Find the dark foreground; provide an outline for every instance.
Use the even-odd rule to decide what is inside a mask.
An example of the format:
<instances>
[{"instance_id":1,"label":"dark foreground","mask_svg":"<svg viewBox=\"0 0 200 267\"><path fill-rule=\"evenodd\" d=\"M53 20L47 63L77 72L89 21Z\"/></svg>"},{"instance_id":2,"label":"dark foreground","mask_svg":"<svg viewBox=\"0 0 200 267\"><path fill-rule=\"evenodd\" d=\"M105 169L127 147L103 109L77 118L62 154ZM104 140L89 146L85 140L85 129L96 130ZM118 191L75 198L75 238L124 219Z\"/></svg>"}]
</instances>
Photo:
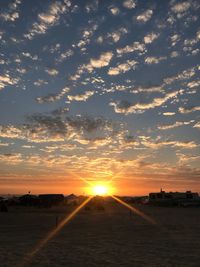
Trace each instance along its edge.
<instances>
[{"instance_id":1,"label":"dark foreground","mask_svg":"<svg viewBox=\"0 0 200 267\"><path fill-rule=\"evenodd\" d=\"M105 211L91 210L83 210L74 218L50 241L39 251L27 266L38 267L75 267L84 266L88 267L99 266L133 266L138 267L142 266L161 267L200 267L200 208L159 207L139 206L143 211L154 218L159 223L156 226L152 225L135 215L130 216L129 211L119 204L113 203L108 203L106 207ZM32 250L39 241L55 226L56 217L59 213L59 218L62 219L67 211L61 208L54 208L45 210L18 207L10 209L8 213L0 213L0 267L13 267L18 265Z\"/></svg>"}]
</instances>

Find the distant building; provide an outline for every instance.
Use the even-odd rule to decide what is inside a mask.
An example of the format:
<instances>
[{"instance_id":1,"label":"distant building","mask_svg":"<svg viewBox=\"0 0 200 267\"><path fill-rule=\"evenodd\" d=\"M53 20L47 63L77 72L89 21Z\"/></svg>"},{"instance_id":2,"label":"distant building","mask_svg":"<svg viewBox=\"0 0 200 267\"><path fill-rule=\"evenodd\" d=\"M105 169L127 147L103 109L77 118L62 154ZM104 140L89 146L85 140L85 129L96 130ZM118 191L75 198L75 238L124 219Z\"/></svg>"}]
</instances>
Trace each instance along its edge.
<instances>
[{"instance_id":1,"label":"distant building","mask_svg":"<svg viewBox=\"0 0 200 267\"><path fill-rule=\"evenodd\" d=\"M150 204L171 205L191 205L200 203L200 198L198 194L199 193L189 191L183 192L166 192L161 189L161 191L159 192L153 193L149 193L149 202Z\"/></svg>"}]
</instances>

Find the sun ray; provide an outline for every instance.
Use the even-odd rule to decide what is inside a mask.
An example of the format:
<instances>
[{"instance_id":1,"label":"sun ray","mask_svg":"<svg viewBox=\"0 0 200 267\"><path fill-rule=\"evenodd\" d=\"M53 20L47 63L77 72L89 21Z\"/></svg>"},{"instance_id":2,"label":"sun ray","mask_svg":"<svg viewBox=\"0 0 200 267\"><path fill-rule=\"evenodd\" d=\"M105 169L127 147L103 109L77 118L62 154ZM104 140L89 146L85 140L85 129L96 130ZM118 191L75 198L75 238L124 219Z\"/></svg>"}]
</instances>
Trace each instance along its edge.
<instances>
[{"instance_id":1,"label":"sun ray","mask_svg":"<svg viewBox=\"0 0 200 267\"><path fill-rule=\"evenodd\" d=\"M121 204L128 208L129 209L134 212L141 217L152 224L155 225L157 224L156 221L149 216L144 213L138 209L130 205L117 197L113 195L110 196Z\"/></svg>"},{"instance_id":2,"label":"sun ray","mask_svg":"<svg viewBox=\"0 0 200 267\"><path fill-rule=\"evenodd\" d=\"M85 206L93 197L94 196L90 196L82 203L72 212L63 219L56 228L54 228L51 232L47 234L47 236L38 243L38 244L32 251L24 260L22 263L17 266L18 267L24 267L32 261L34 256L44 247L46 243L54 237L69 221Z\"/></svg>"}]
</instances>

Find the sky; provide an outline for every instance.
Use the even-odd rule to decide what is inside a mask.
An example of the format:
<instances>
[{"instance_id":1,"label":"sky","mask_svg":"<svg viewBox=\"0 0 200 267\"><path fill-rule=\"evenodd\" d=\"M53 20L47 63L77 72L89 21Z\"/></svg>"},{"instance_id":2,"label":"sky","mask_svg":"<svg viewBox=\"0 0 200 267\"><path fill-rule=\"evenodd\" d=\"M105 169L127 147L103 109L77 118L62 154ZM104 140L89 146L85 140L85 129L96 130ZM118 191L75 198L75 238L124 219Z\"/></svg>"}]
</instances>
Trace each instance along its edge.
<instances>
[{"instance_id":1,"label":"sky","mask_svg":"<svg viewBox=\"0 0 200 267\"><path fill-rule=\"evenodd\" d=\"M109 183L115 190L115 194L128 195L139 195L162 189L176 191L194 190L200 193L200 101L200 2L196 0L164 0L160 1L152 0L88 0L83 1L67 0L36 0L32 1L18 0L0 0L0 154L0 193L65 193L85 194L88 183Z\"/></svg>"}]
</instances>

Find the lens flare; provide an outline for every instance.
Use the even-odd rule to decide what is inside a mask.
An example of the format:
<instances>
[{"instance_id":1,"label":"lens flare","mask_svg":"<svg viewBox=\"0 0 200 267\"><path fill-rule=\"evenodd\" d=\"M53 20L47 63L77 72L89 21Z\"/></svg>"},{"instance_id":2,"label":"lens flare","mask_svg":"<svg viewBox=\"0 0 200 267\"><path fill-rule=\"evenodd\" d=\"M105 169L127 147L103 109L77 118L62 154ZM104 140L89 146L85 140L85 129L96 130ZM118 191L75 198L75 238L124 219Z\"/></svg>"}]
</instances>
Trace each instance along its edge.
<instances>
[{"instance_id":1,"label":"lens flare","mask_svg":"<svg viewBox=\"0 0 200 267\"><path fill-rule=\"evenodd\" d=\"M110 184L104 183L96 183L94 184L90 187L89 187L87 191L88 191L89 195L98 196L105 196L109 195L113 193L113 189Z\"/></svg>"}]
</instances>

